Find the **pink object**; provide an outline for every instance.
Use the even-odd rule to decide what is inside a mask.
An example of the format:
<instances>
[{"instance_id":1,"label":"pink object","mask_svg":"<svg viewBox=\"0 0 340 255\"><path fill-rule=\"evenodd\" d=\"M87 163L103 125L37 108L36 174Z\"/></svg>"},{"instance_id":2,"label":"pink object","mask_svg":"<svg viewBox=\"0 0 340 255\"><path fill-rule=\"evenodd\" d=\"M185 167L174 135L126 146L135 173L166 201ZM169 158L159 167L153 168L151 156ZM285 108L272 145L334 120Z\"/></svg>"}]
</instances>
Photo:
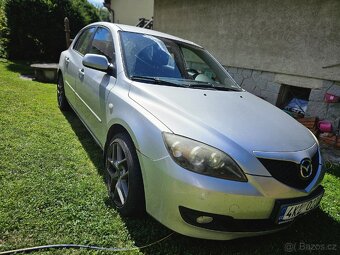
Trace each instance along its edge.
<instances>
[{"instance_id":1,"label":"pink object","mask_svg":"<svg viewBox=\"0 0 340 255\"><path fill-rule=\"evenodd\" d=\"M332 132L332 126L331 122L327 121L319 121L318 123L318 127L320 131L324 133L327 132Z\"/></svg>"},{"instance_id":2,"label":"pink object","mask_svg":"<svg viewBox=\"0 0 340 255\"><path fill-rule=\"evenodd\" d=\"M330 103L335 103L339 101L339 97L329 93L326 93L325 96L325 102Z\"/></svg>"}]
</instances>

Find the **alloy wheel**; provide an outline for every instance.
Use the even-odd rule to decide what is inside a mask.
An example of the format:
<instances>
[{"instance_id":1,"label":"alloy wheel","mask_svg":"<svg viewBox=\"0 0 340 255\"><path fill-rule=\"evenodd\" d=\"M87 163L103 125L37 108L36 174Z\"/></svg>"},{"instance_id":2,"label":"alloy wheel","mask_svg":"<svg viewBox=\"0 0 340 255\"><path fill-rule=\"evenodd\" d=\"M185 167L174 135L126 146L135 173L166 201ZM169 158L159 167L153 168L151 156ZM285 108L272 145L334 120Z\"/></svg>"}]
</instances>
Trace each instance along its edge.
<instances>
[{"instance_id":1,"label":"alloy wheel","mask_svg":"<svg viewBox=\"0 0 340 255\"><path fill-rule=\"evenodd\" d=\"M107 176L107 183L109 195L116 205L118 207L122 207L126 202L128 197L129 187L129 160L127 154L128 149L126 145L122 139L116 138L110 145L108 149L106 158L107 162L106 164Z\"/></svg>"}]
</instances>

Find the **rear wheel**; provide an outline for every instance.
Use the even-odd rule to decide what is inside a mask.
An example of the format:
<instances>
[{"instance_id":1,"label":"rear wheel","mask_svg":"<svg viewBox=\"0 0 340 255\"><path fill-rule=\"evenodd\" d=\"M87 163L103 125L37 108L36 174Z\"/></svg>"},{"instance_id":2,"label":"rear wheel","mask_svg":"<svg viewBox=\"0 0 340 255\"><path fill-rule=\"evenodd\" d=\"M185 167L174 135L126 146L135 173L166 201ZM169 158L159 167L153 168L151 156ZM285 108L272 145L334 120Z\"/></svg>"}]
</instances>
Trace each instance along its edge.
<instances>
[{"instance_id":1,"label":"rear wheel","mask_svg":"<svg viewBox=\"0 0 340 255\"><path fill-rule=\"evenodd\" d=\"M70 107L65 94L63 78L61 74L58 76L57 87L57 96L58 106L60 110L64 111L68 111L70 108Z\"/></svg>"},{"instance_id":2,"label":"rear wheel","mask_svg":"<svg viewBox=\"0 0 340 255\"><path fill-rule=\"evenodd\" d=\"M145 204L144 191L141 171L135 147L130 137L125 133L120 133L113 136L108 145L106 150L105 157L106 180L109 196L116 208L123 216L130 216L140 214L145 211Z\"/></svg>"}]
</instances>

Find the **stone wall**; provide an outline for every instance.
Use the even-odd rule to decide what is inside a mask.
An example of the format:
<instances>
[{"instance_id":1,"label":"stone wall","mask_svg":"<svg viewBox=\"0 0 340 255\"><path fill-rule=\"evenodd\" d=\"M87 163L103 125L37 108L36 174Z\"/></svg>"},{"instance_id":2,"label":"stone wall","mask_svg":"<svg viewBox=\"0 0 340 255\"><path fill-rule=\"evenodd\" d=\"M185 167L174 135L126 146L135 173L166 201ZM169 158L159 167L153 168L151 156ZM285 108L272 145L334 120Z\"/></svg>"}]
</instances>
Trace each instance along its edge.
<instances>
[{"instance_id":1,"label":"stone wall","mask_svg":"<svg viewBox=\"0 0 340 255\"><path fill-rule=\"evenodd\" d=\"M239 85L247 91L256 95L275 105L279 92L280 88L280 84L275 82L275 74L270 72L260 71L248 69L239 68L231 67L226 67L227 70Z\"/></svg>"},{"instance_id":2,"label":"stone wall","mask_svg":"<svg viewBox=\"0 0 340 255\"><path fill-rule=\"evenodd\" d=\"M322 87L316 89L312 89L309 100L307 112L307 116L317 116L321 119L326 119L332 121L340 117L340 102L336 103L326 103L324 100L324 94L329 93L340 97L340 84L333 81L323 80Z\"/></svg>"},{"instance_id":3,"label":"stone wall","mask_svg":"<svg viewBox=\"0 0 340 255\"><path fill-rule=\"evenodd\" d=\"M270 72L226 66L225 68L239 85L249 92L254 94L275 105L277 101L280 89L282 83L278 82L278 77L280 74ZM311 90L306 116L313 116L332 121L340 117L340 102L336 103L327 103L324 101L324 97L327 92L340 97L340 86L337 82L326 80L317 80L304 78L307 84L296 84L296 78L293 84L288 84L295 79L287 79L284 85L290 85L304 87L310 86ZM319 86L314 86L315 83Z\"/></svg>"}]
</instances>

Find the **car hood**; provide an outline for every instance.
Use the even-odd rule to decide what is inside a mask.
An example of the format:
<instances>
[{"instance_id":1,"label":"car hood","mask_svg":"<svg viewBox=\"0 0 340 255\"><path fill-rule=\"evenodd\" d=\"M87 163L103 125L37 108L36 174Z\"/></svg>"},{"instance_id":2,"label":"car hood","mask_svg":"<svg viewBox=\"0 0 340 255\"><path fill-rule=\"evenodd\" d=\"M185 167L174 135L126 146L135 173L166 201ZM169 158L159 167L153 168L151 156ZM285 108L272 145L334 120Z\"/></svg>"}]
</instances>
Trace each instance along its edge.
<instances>
[{"instance_id":1,"label":"car hood","mask_svg":"<svg viewBox=\"0 0 340 255\"><path fill-rule=\"evenodd\" d=\"M173 132L211 145L216 146L212 141L218 139L240 146L252 154L253 151L288 152L304 150L313 146L316 142L311 133L303 126L283 111L267 102L245 91L240 92L194 89L148 84L144 84L137 82L133 82L129 94L130 98L147 110L157 118ZM212 135L215 139L211 139Z\"/></svg>"}]
</instances>

